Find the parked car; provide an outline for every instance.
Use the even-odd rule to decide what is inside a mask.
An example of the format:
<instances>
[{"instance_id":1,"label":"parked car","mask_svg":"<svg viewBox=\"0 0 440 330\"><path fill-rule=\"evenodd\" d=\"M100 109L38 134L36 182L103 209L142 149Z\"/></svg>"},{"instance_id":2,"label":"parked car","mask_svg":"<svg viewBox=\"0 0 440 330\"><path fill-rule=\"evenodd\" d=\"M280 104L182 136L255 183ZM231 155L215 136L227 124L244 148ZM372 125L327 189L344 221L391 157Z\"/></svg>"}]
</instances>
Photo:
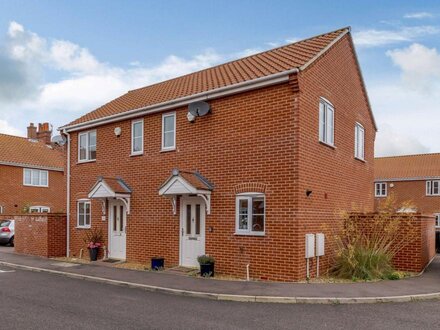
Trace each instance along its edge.
<instances>
[{"instance_id":1,"label":"parked car","mask_svg":"<svg viewBox=\"0 0 440 330\"><path fill-rule=\"evenodd\" d=\"M9 244L10 246L14 246L14 235L15 221L13 220L5 220L1 222L0 223L0 244Z\"/></svg>"}]
</instances>

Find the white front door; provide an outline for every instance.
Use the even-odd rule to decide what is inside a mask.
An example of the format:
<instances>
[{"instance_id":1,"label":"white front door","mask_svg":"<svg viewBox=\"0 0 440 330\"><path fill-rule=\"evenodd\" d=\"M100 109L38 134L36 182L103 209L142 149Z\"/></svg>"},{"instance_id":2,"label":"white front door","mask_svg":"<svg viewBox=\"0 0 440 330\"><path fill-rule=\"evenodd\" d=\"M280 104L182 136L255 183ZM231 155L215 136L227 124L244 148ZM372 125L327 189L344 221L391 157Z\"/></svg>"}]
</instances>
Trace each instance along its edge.
<instances>
[{"instance_id":1,"label":"white front door","mask_svg":"<svg viewBox=\"0 0 440 330\"><path fill-rule=\"evenodd\" d=\"M109 258L112 258L126 260L126 208L123 202L119 200L109 200L109 249L108 254Z\"/></svg>"},{"instance_id":2,"label":"white front door","mask_svg":"<svg viewBox=\"0 0 440 330\"><path fill-rule=\"evenodd\" d=\"M202 198L189 197L187 198L182 198L180 224L181 245L180 252L180 265L187 267L198 267L197 256L205 254L205 204Z\"/></svg>"}]
</instances>

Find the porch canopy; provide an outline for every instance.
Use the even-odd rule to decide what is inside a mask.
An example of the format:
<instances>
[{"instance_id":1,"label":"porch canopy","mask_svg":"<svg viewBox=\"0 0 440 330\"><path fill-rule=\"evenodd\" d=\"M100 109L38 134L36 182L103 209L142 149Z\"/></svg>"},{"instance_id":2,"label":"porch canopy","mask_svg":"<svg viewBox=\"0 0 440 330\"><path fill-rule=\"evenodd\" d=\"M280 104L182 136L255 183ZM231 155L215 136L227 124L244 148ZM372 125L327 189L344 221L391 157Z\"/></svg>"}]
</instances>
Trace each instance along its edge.
<instances>
[{"instance_id":1,"label":"porch canopy","mask_svg":"<svg viewBox=\"0 0 440 330\"><path fill-rule=\"evenodd\" d=\"M176 214L177 202L177 196L185 196L192 195L200 197L205 201L206 207L206 213L210 214L211 209L210 205L211 201L211 192L214 188L212 184L198 172L181 171L177 169L173 169L172 174L161 186L159 189L159 195L170 198L173 206L173 214Z\"/></svg>"},{"instance_id":2,"label":"porch canopy","mask_svg":"<svg viewBox=\"0 0 440 330\"><path fill-rule=\"evenodd\" d=\"M130 200L132 191L124 181L120 178L111 178L99 177L97 181L89 192L88 197L91 199L100 199L104 201L109 198L113 198L121 201L126 205L127 214L130 214ZM105 214L105 203L103 203L103 214Z\"/></svg>"}]
</instances>

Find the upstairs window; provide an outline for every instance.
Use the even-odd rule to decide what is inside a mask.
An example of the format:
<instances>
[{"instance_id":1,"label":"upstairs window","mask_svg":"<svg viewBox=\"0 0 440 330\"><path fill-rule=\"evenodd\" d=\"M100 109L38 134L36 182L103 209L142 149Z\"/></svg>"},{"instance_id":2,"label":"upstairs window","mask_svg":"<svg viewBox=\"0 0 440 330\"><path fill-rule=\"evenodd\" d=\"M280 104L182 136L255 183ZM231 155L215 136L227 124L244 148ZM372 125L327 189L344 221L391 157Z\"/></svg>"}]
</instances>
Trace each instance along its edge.
<instances>
[{"instance_id":1,"label":"upstairs window","mask_svg":"<svg viewBox=\"0 0 440 330\"><path fill-rule=\"evenodd\" d=\"M46 206L33 206L29 208L29 212L32 213L48 213L50 212L50 208Z\"/></svg>"},{"instance_id":2,"label":"upstairs window","mask_svg":"<svg viewBox=\"0 0 440 330\"><path fill-rule=\"evenodd\" d=\"M383 182L377 182L379 183L375 183L375 197L386 197L387 195L387 183Z\"/></svg>"},{"instance_id":3,"label":"upstairs window","mask_svg":"<svg viewBox=\"0 0 440 330\"><path fill-rule=\"evenodd\" d=\"M426 195L429 196L440 196L440 180L434 180L430 181L426 181Z\"/></svg>"},{"instance_id":4,"label":"upstairs window","mask_svg":"<svg viewBox=\"0 0 440 330\"><path fill-rule=\"evenodd\" d=\"M78 200L77 217L77 227L82 228L90 228L91 222L91 202L88 200L80 200L79 202Z\"/></svg>"},{"instance_id":5,"label":"upstairs window","mask_svg":"<svg viewBox=\"0 0 440 330\"><path fill-rule=\"evenodd\" d=\"M241 194L236 197L236 234L253 235L264 235L265 227L265 198L264 194L252 193L248 193L244 194Z\"/></svg>"},{"instance_id":6,"label":"upstairs window","mask_svg":"<svg viewBox=\"0 0 440 330\"><path fill-rule=\"evenodd\" d=\"M24 179L23 184L26 186L44 187L48 187L48 171L46 170L30 169L25 168L24 171Z\"/></svg>"},{"instance_id":7,"label":"upstairs window","mask_svg":"<svg viewBox=\"0 0 440 330\"><path fill-rule=\"evenodd\" d=\"M78 146L78 158L79 162L83 162L96 160L96 148L97 142L96 135L96 131L90 131L88 132L80 133L78 137L79 141Z\"/></svg>"},{"instance_id":8,"label":"upstairs window","mask_svg":"<svg viewBox=\"0 0 440 330\"><path fill-rule=\"evenodd\" d=\"M137 120L132 122L131 145L131 154L134 155L138 155L143 153L143 141L144 121L142 120Z\"/></svg>"},{"instance_id":9,"label":"upstairs window","mask_svg":"<svg viewBox=\"0 0 440 330\"><path fill-rule=\"evenodd\" d=\"M169 114L164 114L162 117L162 150L174 150L176 146L176 114L174 113L167 113Z\"/></svg>"},{"instance_id":10,"label":"upstairs window","mask_svg":"<svg viewBox=\"0 0 440 330\"><path fill-rule=\"evenodd\" d=\"M365 131L362 125L358 123L356 123L355 128L355 158L362 160L364 160L364 155L365 135Z\"/></svg>"},{"instance_id":11,"label":"upstairs window","mask_svg":"<svg viewBox=\"0 0 440 330\"><path fill-rule=\"evenodd\" d=\"M334 147L334 108L332 104L321 97L319 105L319 141Z\"/></svg>"}]
</instances>

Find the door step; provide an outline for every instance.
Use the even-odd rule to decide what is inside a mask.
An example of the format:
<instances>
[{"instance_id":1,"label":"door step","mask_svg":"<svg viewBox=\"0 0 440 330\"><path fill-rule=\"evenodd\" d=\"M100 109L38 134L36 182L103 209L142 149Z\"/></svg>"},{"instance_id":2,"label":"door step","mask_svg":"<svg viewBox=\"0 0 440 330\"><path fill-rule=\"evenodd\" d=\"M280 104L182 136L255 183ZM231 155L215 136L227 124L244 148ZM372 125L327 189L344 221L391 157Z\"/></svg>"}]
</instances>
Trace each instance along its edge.
<instances>
[{"instance_id":1,"label":"door step","mask_svg":"<svg viewBox=\"0 0 440 330\"><path fill-rule=\"evenodd\" d=\"M102 262L115 264L119 263L123 263L126 261L124 260L116 259L108 258L103 260L102 261Z\"/></svg>"}]
</instances>

